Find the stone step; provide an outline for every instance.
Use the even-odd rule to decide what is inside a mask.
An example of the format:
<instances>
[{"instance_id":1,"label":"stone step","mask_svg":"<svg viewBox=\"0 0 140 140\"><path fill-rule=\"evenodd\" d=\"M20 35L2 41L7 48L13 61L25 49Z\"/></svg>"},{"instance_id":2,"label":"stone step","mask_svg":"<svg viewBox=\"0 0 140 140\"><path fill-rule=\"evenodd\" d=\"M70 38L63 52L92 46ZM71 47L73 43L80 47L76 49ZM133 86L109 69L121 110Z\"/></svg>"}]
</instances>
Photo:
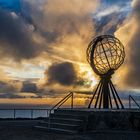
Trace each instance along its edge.
<instances>
[{"instance_id":1,"label":"stone step","mask_svg":"<svg viewBox=\"0 0 140 140\"><path fill-rule=\"evenodd\" d=\"M83 128L85 122L87 118L87 114L81 113L79 114L74 111L69 110L67 111L63 110L59 111L55 110L54 113L50 114L50 117L45 120L40 122L36 127L40 129L44 129L48 131L50 131L57 132L55 131L62 133L60 132L65 133L74 133L83 132L84 128L84 126ZM49 123L50 120L50 125Z\"/></svg>"},{"instance_id":2,"label":"stone step","mask_svg":"<svg viewBox=\"0 0 140 140\"><path fill-rule=\"evenodd\" d=\"M50 128L43 126L36 126L33 128L40 130L48 131L49 132L53 132L65 134L76 134L78 132L74 130L68 130L57 128Z\"/></svg>"},{"instance_id":3,"label":"stone step","mask_svg":"<svg viewBox=\"0 0 140 140\"><path fill-rule=\"evenodd\" d=\"M90 113L91 113L91 112L85 109L80 109L82 110L78 109L55 109L54 112L56 114L75 114L82 115L86 115Z\"/></svg>"},{"instance_id":4,"label":"stone step","mask_svg":"<svg viewBox=\"0 0 140 140\"><path fill-rule=\"evenodd\" d=\"M84 116L76 114L63 114L53 113L55 114L50 114L51 119L52 118L56 118L54 119L58 118L56 119L61 118L74 119L78 119L84 121L85 121L87 116Z\"/></svg>"},{"instance_id":5,"label":"stone step","mask_svg":"<svg viewBox=\"0 0 140 140\"><path fill-rule=\"evenodd\" d=\"M57 123L70 124L80 125L83 124L83 121L78 119L74 119L62 118L54 118L50 119L50 122L53 123ZM41 122L48 122L49 120L49 118L43 121Z\"/></svg>"},{"instance_id":6,"label":"stone step","mask_svg":"<svg viewBox=\"0 0 140 140\"><path fill-rule=\"evenodd\" d=\"M77 130L77 132L80 128L80 125L69 124L55 123L50 123L50 127L48 122L40 122L39 125L40 126L48 127L53 128L58 128L68 130Z\"/></svg>"}]
</instances>

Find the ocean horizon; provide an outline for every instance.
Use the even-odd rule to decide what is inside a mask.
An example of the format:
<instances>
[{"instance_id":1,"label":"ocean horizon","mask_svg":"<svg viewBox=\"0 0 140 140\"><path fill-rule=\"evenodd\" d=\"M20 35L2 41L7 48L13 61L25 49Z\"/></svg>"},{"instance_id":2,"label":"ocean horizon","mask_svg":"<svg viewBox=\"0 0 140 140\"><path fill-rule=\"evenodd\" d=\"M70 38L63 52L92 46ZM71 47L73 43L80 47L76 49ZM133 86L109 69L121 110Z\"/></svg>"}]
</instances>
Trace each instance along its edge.
<instances>
[{"instance_id":1,"label":"ocean horizon","mask_svg":"<svg viewBox=\"0 0 140 140\"><path fill-rule=\"evenodd\" d=\"M48 117L49 115L49 108L50 110L53 106L54 105L49 105L45 104L45 105L40 104L42 105L34 104L0 104L0 119L10 118L8 119L15 118L31 118ZM129 108L129 104L128 100L123 100L123 101L125 108ZM73 107L77 108L86 108L86 106L80 105L77 105ZM138 109L138 108L133 102L131 105L132 108ZM70 106L66 105L61 106L65 108L70 108Z\"/></svg>"}]
</instances>

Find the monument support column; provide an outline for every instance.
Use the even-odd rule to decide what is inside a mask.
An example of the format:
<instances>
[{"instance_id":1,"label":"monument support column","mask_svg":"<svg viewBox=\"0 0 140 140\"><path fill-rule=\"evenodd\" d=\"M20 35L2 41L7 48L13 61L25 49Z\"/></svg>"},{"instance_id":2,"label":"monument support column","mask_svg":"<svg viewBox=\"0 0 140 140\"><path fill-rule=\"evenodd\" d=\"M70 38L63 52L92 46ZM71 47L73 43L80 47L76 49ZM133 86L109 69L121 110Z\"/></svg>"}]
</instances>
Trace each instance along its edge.
<instances>
[{"instance_id":1,"label":"monument support column","mask_svg":"<svg viewBox=\"0 0 140 140\"><path fill-rule=\"evenodd\" d=\"M108 109L109 107L109 96L110 92L108 84L108 79L106 78L102 81L104 82L103 85L103 94L102 92L103 96L103 108Z\"/></svg>"}]
</instances>

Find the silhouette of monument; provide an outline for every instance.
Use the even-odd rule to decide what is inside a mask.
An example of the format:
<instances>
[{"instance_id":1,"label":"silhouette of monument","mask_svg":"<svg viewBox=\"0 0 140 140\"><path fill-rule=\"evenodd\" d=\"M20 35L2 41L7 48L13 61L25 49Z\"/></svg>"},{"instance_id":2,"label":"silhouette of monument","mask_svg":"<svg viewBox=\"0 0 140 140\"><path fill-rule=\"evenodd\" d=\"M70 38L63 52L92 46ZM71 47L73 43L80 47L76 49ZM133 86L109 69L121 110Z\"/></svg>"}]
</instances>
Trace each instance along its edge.
<instances>
[{"instance_id":1,"label":"silhouette of monument","mask_svg":"<svg viewBox=\"0 0 140 140\"><path fill-rule=\"evenodd\" d=\"M125 135L122 133L125 129L125 134L128 130L127 135L131 130L133 131L137 130L138 132L140 129L140 110L136 109L132 110L133 108L125 109L117 92L111 80L111 77L118 68L123 64L125 56L124 47L118 39L113 36L109 35L102 35L92 40L88 47L87 52L87 58L90 65L96 74L100 76L100 80L99 84L98 84L89 104L88 108L78 108L74 107L74 92L68 93L64 98L51 108L49 112L49 117L44 121L46 122L41 123L37 126L35 128L49 131L54 132L73 134L80 133L89 134L89 132L95 134L99 131L105 133L104 137L105 136L111 136L113 139L114 131L112 134L112 130L115 130L115 134L118 130L118 136ZM71 104L71 108L59 108L69 99L71 99L70 106ZM129 105L131 105L130 98L131 97L138 107L140 107L131 95L129 97ZM94 105L94 109L90 109L92 101ZM109 133L107 132L109 129Z\"/></svg>"},{"instance_id":2,"label":"silhouette of monument","mask_svg":"<svg viewBox=\"0 0 140 140\"><path fill-rule=\"evenodd\" d=\"M118 94L111 80L111 77L118 68L123 64L125 56L124 46L123 45L116 37L109 35L103 35L97 37L91 41L87 49L87 59L90 65L95 73L100 76L101 79L98 85L97 86L92 98L89 104L88 108L90 108L93 101L94 100L95 100L94 104L94 108L103 108L105 109L117 107L115 108L119 109L123 109L124 107Z\"/></svg>"}]
</instances>

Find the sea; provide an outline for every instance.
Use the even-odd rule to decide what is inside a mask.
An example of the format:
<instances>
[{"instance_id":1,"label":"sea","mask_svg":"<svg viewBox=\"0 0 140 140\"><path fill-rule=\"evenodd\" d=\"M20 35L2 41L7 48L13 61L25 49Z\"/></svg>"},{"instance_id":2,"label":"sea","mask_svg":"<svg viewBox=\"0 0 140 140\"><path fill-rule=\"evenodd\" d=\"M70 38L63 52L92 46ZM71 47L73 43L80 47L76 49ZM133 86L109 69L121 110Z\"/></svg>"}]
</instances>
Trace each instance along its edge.
<instances>
[{"instance_id":1,"label":"sea","mask_svg":"<svg viewBox=\"0 0 140 140\"><path fill-rule=\"evenodd\" d=\"M48 117L50 112L49 112L51 107L47 105L20 105L20 104L12 106L13 105L3 104L5 105L1 104L0 105L0 119L4 119L8 118L6 119L19 118L33 118Z\"/></svg>"},{"instance_id":2,"label":"sea","mask_svg":"<svg viewBox=\"0 0 140 140\"><path fill-rule=\"evenodd\" d=\"M4 119L21 118L38 118L42 117L44 118L49 116L50 110L53 106L51 105L32 105L20 104L16 105L12 104L0 104L0 119ZM125 107L125 108L129 108L129 104L128 100L124 100L122 101ZM133 101L131 104L131 108L138 109L138 107ZM87 108L87 105L83 105L85 106L73 106L76 108ZM62 106L65 108L69 108L71 106ZM140 100L139 99L138 104L140 104Z\"/></svg>"},{"instance_id":3,"label":"sea","mask_svg":"<svg viewBox=\"0 0 140 140\"><path fill-rule=\"evenodd\" d=\"M27 104L29 105L23 104L25 105L21 104L0 104L0 119L11 119L15 118L19 119L26 118L44 118L49 117L50 112L50 109L55 105L36 105L30 104L32 105ZM62 108L69 108L72 106L67 105L63 105ZM76 108L85 108L81 105L73 106ZM52 113L53 111L53 110L51 111Z\"/></svg>"}]
</instances>

